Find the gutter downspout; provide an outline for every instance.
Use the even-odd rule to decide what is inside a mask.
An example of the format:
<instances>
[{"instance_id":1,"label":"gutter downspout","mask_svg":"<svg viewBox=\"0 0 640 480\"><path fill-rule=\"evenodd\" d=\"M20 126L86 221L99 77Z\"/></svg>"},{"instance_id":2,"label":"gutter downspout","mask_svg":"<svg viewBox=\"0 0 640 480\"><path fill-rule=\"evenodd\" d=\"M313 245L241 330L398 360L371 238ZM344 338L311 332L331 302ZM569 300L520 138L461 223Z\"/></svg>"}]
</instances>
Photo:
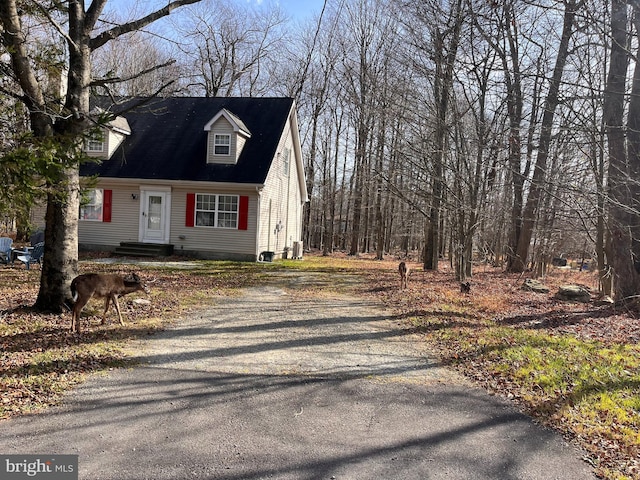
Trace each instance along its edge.
<instances>
[{"instance_id":1,"label":"gutter downspout","mask_svg":"<svg viewBox=\"0 0 640 480\"><path fill-rule=\"evenodd\" d=\"M259 258L260 252L260 239L261 231L260 227L261 223L261 203L262 197L261 195L262 191L262 187L255 187L257 195L257 208L256 225L255 248L256 262Z\"/></svg>"}]
</instances>

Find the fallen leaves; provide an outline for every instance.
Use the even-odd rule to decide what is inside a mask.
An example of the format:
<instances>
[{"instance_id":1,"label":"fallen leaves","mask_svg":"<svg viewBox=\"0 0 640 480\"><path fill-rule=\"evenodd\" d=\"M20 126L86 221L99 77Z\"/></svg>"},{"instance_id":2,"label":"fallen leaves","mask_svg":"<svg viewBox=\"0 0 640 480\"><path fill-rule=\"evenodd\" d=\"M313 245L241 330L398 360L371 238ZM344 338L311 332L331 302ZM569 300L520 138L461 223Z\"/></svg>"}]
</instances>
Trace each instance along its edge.
<instances>
[{"instance_id":1,"label":"fallen leaves","mask_svg":"<svg viewBox=\"0 0 640 480\"><path fill-rule=\"evenodd\" d=\"M471 281L471 295L462 295L451 271L443 263L441 272L420 272L416 266L408 289L399 292L394 262L380 262L386 265L386 275L379 266L370 272L363 293L376 297L396 311L398 316L412 322L434 349L439 352L442 361L458 369L492 393L503 396L521 406L523 410L574 439L589 453L589 459L600 476L611 479L638 478L638 459L640 455L640 349L640 324L637 311L617 309L613 306L560 301L554 295L560 285L569 283L586 286L597 285L597 280L592 273L572 271L552 272L545 279L549 294L521 290L522 275L510 275L496 269L478 269Z\"/></svg>"},{"instance_id":2,"label":"fallen leaves","mask_svg":"<svg viewBox=\"0 0 640 480\"><path fill-rule=\"evenodd\" d=\"M439 272L424 271L414 262L407 289L400 290L397 261L376 261L365 256L354 258L338 255L331 257L308 257L304 260L260 264L225 262L197 262L190 269L154 268L138 270L142 279L153 279L151 296L141 298L131 294L120 301L126 326L99 323L103 304L92 300L82 315L83 333L80 337L69 332L70 315L45 315L30 310L37 293L39 270L3 269L0 284L0 418L30 412L57 402L61 393L93 371L128 365L124 346L128 340L147 335L191 309L199 309L246 285L277 283L279 287L296 290L296 294L313 296L345 291L375 299L394 311L399 322L410 322L439 353L442 361L460 370L494 394L506 397L540 420L575 439L589 454L588 459L604 478L640 478L638 458L640 451L640 349L640 325L637 312L606 306L559 301L553 297L560 284L572 283L595 287L596 280L592 273L552 270L545 282L551 292L544 294L520 290L525 278L485 266L476 269L469 294L464 294L445 263ZM105 273L123 273L129 266L88 263L82 268ZM301 275L271 275L289 269L306 271Z\"/></svg>"}]
</instances>

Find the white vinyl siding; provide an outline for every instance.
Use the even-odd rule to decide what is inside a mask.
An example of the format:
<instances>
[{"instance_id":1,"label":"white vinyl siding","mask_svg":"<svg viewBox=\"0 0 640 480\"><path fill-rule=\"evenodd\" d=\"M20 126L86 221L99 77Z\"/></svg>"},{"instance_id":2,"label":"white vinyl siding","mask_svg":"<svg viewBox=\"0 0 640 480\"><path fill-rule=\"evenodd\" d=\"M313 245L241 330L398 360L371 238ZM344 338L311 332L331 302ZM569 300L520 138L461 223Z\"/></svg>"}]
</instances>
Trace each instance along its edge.
<instances>
[{"instance_id":1,"label":"white vinyl siding","mask_svg":"<svg viewBox=\"0 0 640 480\"><path fill-rule=\"evenodd\" d=\"M239 230L235 228L198 228L185 226L186 195L194 190L182 187L173 187L171 206L171 229L169 243L173 244L177 255L182 250L192 253L213 254L223 257L226 251L233 255L249 257L256 255L256 235L257 195L255 191L240 193L249 197L248 220L248 230ZM103 183L99 188L112 189L112 222L78 222L79 243L85 245L99 245L111 247L117 246L122 242L138 242L140 207L140 185L136 184L128 185ZM210 192L201 192L239 198L236 191L225 192L218 189ZM132 199L132 193L138 195L136 199Z\"/></svg>"},{"instance_id":2,"label":"white vinyl siding","mask_svg":"<svg viewBox=\"0 0 640 480\"><path fill-rule=\"evenodd\" d=\"M292 248L293 242L301 240L302 230L302 202L298 185L298 177L297 164L291 138L291 125L288 121L279 143L276 158L267 176L261 199L259 251L275 251L279 253L286 247ZM282 222L278 232L277 225ZM288 160L286 156L289 149Z\"/></svg>"},{"instance_id":3,"label":"white vinyl siding","mask_svg":"<svg viewBox=\"0 0 640 480\"><path fill-rule=\"evenodd\" d=\"M130 186L105 183L100 183L99 188L112 190L111 222L78 222L79 243L89 245L117 246L122 242L132 242L138 241L139 220L140 210L139 185L135 184ZM138 195L136 199L132 199L132 193Z\"/></svg>"},{"instance_id":4,"label":"white vinyl siding","mask_svg":"<svg viewBox=\"0 0 640 480\"><path fill-rule=\"evenodd\" d=\"M110 158L126 137L124 134L119 133L109 130L106 137L107 141L106 145L107 149L107 158Z\"/></svg>"},{"instance_id":5,"label":"white vinyl siding","mask_svg":"<svg viewBox=\"0 0 640 480\"><path fill-rule=\"evenodd\" d=\"M247 141L246 137L245 137L241 135L236 135L235 141L236 143L236 150L235 155L236 161L237 161Z\"/></svg>"}]
</instances>

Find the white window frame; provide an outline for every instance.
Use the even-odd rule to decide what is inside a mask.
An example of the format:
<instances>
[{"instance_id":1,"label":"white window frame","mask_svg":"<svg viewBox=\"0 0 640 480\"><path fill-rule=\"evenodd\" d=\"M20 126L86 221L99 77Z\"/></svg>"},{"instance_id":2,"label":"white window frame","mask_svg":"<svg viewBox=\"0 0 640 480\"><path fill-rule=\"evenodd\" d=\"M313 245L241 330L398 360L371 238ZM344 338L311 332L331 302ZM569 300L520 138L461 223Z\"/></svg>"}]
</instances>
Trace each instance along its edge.
<instances>
[{"instance_id":1,"label":"white window frame","mask_svg":"<svg viewBox=\"0 0 640 480\"><path fill-rule=\"evenodd\" d=\"M196 193L195 196L194 226L204 228L231 229L238 230L239 218L239 195L203 193ZM221 209L224 205L220 203L231 199L230 206L235 205L235 210ZM213 224L203 224L204 216L198 214L208 214L207 218L213 218ZM213 202L213 208L210 207Z\"/></svg>"},{"instance_id":2,"label":"white window frame","mask_svg":"<svg viewBox=\"0 0 640 480\"><path fill-rule=\"evenodd\" d=\"M89 137L86 144L86 148L87 152L92 153L104 153L105 149L105 140L103 132L93 132Z\"/></svg>"},{"instance_id":3,"label":"white window frame","mask_svg":"<svg viewBox=\"0 0 640 480\"><path fill-rule=\"evenodd\" d=\"M231 153L231 134L223 134L215 133L214 136L213 154L216 156L229 156ZM226 153L220 152L218 150L219 148L226 149Z\"/></svg>"},{"instance_id":4,"label":"white window frame","mask_svg":"<svg viewBox=\"0 0 640 480\"><path fill-rule=\"evenodd\" d=\"M84 221L90 221L101 222L103 221L104 207L104 189L92 189L83 193L83 197L88 199L89 201L80 205L79 220Z\"/></svg>"}]
</instances>

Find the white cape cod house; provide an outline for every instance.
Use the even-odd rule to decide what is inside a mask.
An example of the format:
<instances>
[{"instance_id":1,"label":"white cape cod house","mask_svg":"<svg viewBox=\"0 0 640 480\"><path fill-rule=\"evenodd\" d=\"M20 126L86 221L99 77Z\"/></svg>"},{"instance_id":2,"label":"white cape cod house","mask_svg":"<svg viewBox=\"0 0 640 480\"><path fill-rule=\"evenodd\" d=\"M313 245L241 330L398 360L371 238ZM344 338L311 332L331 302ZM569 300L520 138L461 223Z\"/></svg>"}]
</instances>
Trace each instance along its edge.
<instances>
[{"instance_id":1,"label":"white cape cod house","mask_svg":"<svg viewBox=\"0 0 640 480\"><path fill-rule=\"evenodd\" d=\"M131 99L124 103L107 108L117 117L104 129L103 135L94 137L87 145L88 153L99 161L82 165L80 171L81 177L97 177L95 187L85 193L78 228L80 248L107 250L135 255L136 246L150 244L167 247L167 251L202 258L255 261L272 255L302 256L302 230L303 206L307 198L295 104L292 98L186 98Z\"/></svg>"}]
</instances>

